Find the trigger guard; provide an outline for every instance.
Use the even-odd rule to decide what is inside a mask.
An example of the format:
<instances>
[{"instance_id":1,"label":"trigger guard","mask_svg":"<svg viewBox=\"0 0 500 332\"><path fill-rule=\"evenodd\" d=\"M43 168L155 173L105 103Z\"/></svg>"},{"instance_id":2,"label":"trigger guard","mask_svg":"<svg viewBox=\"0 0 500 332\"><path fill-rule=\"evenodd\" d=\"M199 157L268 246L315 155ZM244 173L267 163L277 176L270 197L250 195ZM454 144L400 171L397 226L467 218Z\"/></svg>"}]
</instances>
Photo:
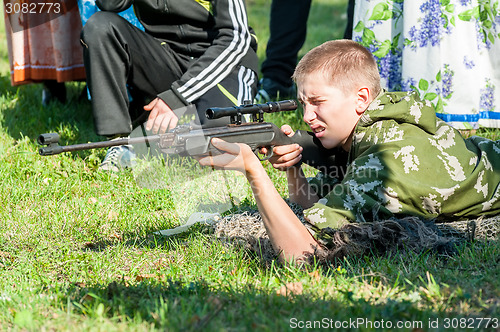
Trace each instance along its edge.
<instances>
[{"instance_id":1,"label":"trigger guard","mask_svg":"<svg viewBox=\"0 0 500 332\"><path fill-rule=\"evenodd\" d=\"M257 148L254 151L254 153L260 161L266 161L270 159L273 155L273 148L266 148L268 152L264 155L264 158L261 158Z\"/></svg>"}]
</instances>

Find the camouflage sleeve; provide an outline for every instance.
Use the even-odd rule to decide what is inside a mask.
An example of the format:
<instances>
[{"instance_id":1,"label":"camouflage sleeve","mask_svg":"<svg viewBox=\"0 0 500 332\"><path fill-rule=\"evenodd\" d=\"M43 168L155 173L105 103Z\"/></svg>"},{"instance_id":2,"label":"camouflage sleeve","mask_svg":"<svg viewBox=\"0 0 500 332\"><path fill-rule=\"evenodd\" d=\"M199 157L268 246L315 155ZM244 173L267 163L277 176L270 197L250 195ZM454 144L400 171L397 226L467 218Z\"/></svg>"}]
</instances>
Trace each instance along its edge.
<instances>
[{"instance_id":1,"label":"camouflage sleeve","mask_svg":"<svg viewBox=\"0 0 500 332\"><path fill-rule=\"evenodd\" d=\"M314 192L321 198L325 197L333 188L336 184L340 183L339 179L335 177L331 177L326 175L322 172L318 172L315 177L308 178L308 182Z\"/></svg>"},{"instance_id":2,"label":"camouflage sleeve","mask_svg":"<svg viewBox=\"0 0 500 332\"><path fill-rule=\"evenodd\" d=\"M399 204L395 193L391 193L391 189L384 186L384 181L389 175L389 170L379 162L379 158L375 155L369 154L368 156L358 159L349 166L346 174L342 182L334 184L329 192L325 195L311 208L304 211L304 215L306 219L313 227L318 229L329 228L338 228L350 222L364 222L384 218L389 218L393 216L392 205ZM314 181L319 181L319 186L324 184L320 179Z\"/></svg>"}]
</instances>

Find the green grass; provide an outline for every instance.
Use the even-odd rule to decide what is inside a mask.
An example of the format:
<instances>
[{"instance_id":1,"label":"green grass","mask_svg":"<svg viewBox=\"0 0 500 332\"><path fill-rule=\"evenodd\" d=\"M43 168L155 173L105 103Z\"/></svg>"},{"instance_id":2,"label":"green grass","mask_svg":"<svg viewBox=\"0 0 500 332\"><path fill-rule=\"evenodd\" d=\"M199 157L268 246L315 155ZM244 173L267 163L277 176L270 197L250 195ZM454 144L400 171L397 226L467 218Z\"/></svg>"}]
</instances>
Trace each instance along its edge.
<instances>
[{"instance_id":1,"label":"green grass","mask_svg":"<svg viewBox=\"0 0 500 332\"><path fill-rule=\"evenodd\" d=\"M374 323L404 321L415 326L403 330L444 330L446 319L475 318L500 318L499 241L469 243L458 248L458 254L451 257L428 253L388 257L369 257L344 260L329 267L313 266L305 269L273 263L267 264L240 248L222 243L199 227L183 235L170 238L153 235L156 231L178 226L185 208L197 209L224 200L224 195L207 185L214 197L201 197L197 183L209 183L211 174L186 161L173 160L176 167L165 167L169 180L156 190L138 186L136 180L146 173L126 172L115 175L102 174L94 170L105 151L91 151L40 158L35 141L38 133L58 131L64 144L99 140L94 133L90 105L77 100L83 84L68 84L70 100L66 105L53 104L45 108L41 107L41 86L31 85L15 88L10 86L3 20L0 24L0 190L2 201L0 213L0 330L29 331L67 331L234 330L282 331L309 321L336 324L355 319L364 319ZM345 9L345 1L324 1L313 1L308 39L305 50L327 39L342 37L344 20L340 18ZM269 1L248 0L251 21L263 46L267 36ZM281 173L268 168L269 173L282 195L286 196L285 179ZM254 204L248 188L238 191L244 207ZM274 116L268 118L279 124L294 120L292 113L284 117ZM226 173L226 180L232 189L239 185L233 173ZM498 130L483 130L481 134L492 137L498 134ZM283 295L285 286L296 291L287 297ZM431 329L429 325L439 319L439 329ZM264 50L262 46L258 53L262 61Z\"/></svg>"}]
</instances>

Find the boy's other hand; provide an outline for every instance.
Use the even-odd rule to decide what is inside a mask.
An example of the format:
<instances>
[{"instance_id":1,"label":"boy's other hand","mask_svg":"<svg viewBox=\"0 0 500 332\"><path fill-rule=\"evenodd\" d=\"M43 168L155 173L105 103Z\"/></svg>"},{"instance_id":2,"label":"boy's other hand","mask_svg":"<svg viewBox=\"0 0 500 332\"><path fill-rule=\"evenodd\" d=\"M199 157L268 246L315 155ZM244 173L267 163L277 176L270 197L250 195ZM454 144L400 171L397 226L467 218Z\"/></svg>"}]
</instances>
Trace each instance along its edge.
<instances>
[{"instance_id":1,"label":"boy's other hand","mask_svg":"<svg viewBox=\"0 0 500 332\"><path fill-rule=\"evenodd\" d=\"M161 134L165 133L168 129L172 129L176 126L178 122L178 118L171 109L161 98L156 98L147 105L143 109L150 112L146 126L146 130L152 130L153 134Z\"/></svg>"},{"instance_id":2,"label":"boy's other hand","mask_svg":"<svg viewBox=\"0 0 500 332\"><path fill-rule=\"evenodd\" d=\"M273 148L273 156L268 160L272 165L276 169L284 171L298 163L302 158L301 154L303 149L300 145L296 144L291 144L289 145L277 146ZM281 129L283 133L290 137L294 136L294 132L289 125L282 125ZM267 154L267 148L263 148L259 151L263 154Z\"/></svg>"}]
</instances>

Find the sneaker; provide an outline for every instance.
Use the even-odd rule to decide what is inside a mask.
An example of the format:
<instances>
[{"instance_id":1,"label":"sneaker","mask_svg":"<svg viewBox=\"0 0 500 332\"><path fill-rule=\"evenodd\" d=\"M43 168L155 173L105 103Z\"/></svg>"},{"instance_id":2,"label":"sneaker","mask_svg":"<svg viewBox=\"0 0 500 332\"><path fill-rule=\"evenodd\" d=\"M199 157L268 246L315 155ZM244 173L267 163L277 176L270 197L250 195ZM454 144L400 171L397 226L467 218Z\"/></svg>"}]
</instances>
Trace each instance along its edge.
<instances>
[{"instance_id":1,"label":"sneaker","mask_svg":"<svg viewBox=\"0 0 500 332\"><path fill-rule=\"evenodd\" d=\"M296 89L295 84L290 85L292 86L287 87L271 79L267 78L262 78L259 82L259 88L255 98L256 103L262 103L292 98L296 98Z\"/></svg>"},{"instance_id":2,"label":"sneaker","mask_svg":"<svg viewBox=\"0 0 500 332\"><path fill-rule=\"evenodd\" d=\"M118 172L118 171L131 168L136 164L136 155L131 145L124 145L120 146L116 146L109 148L106 155L104 159L99 167L99 170L104 171Z\"/></svg>"}]
</instances>

